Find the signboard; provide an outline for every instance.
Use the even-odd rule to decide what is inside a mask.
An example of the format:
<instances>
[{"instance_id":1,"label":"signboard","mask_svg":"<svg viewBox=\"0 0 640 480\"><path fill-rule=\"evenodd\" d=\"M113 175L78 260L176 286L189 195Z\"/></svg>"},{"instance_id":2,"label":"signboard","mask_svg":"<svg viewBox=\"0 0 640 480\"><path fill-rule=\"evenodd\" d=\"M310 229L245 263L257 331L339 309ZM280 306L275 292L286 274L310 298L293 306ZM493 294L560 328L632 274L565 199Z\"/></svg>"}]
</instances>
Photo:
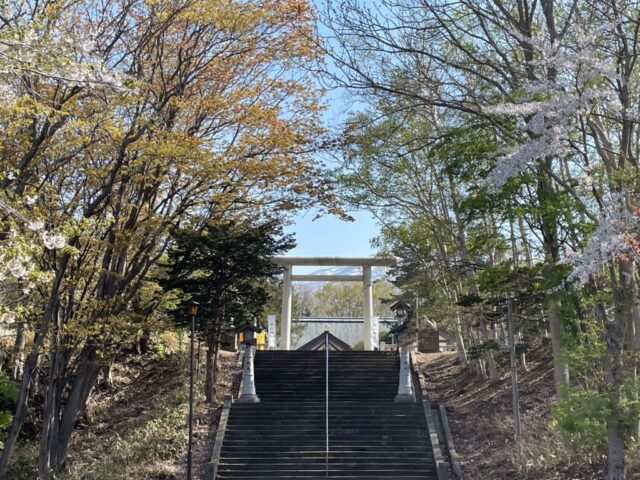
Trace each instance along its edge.
<instances>
[{"instance_id":1,"label":"signboard","mask_svg":"<svg viewBox=\"0 0 640 480\"><path fill-rule=\"evenodd\" d=\"M278 347L276 346L277 340L276 331L277 327L276 322L276 315L268 315L268 326L267 343L268 349L275 349Z\"/></svg>"},{"instance_id":2,"label":"signboard","mask_svg":"<svg viewBox=\"0 0 640 480\"><path fill-rule=\"evenodd\" d=\"M264 330L256 334L256 339L258 350L265 350L267 347L267 334Z\"/></svg>"}]
</instances>

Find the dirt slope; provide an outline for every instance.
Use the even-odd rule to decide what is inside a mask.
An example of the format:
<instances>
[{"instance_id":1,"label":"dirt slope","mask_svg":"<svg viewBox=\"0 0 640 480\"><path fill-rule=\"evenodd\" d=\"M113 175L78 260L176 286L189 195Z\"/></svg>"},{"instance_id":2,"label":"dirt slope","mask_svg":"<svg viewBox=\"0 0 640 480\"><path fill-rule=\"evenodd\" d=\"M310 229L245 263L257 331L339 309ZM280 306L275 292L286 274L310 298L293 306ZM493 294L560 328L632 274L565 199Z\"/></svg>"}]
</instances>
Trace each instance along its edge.
<instances>
[{"instance_id":1,"label":"dirt slope","mask_svg":"<svg viewBox=\"0 0 640 480\"><path fill-rule=\"evenodd\" d=\"M514 453L511 379L507 368L503 368L500 384L493 385L476 377L456 362L455 354L419 354L420 369L424 372L428 389L433 401L447 406L455 445L461 459L463 472L467 480L589 480L601 478L605 459L598 453L581 450L564 439L550 424L552 420L551 409L556 399L553 384L550 347L545 345L539 347L528 355L528 371L519 370L519 385L521 397L521 413L525 452L523 462L518 461ZM640 479L637 463L631 466L629 479Z\"/></svg>"}]
</instances>

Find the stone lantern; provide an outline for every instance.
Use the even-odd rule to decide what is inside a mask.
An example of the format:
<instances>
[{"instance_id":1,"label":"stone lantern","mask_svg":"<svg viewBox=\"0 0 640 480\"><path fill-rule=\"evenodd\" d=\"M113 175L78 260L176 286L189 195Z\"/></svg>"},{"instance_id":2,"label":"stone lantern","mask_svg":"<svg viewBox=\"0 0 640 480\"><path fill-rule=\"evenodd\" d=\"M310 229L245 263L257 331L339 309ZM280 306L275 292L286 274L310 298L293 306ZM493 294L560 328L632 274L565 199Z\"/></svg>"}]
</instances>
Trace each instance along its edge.
<instances>
[{"instance_id":1,"label":"stone lantern","mask_svg":"<svg viewBox=\"0 0 640 480\"><path fill-rule=\"evenodd\" d=\"M262 330L257 327L247 323L239 330L242 335L242 343L244 347L243 374L241 394L238 400L241 403L259 403L259 398L256 393L254 369L254 359L257 342L256 334Z\"/></svg>"},{"instance_id":2,"label":"stone lantern","mask_svg":"<svg viewBox=\"0 0 640 480\"><path fill-rule=\"evenodd\" d=\"M411 307L403 301L398 301L389 308L394 312L397 323L390 331L397 340L400 363L398 392L395 401L404 402L415 402L412 383L410 364L410 348L415 339L414 331L410 322L411 314Z\"/></svg>"}]
</instances>

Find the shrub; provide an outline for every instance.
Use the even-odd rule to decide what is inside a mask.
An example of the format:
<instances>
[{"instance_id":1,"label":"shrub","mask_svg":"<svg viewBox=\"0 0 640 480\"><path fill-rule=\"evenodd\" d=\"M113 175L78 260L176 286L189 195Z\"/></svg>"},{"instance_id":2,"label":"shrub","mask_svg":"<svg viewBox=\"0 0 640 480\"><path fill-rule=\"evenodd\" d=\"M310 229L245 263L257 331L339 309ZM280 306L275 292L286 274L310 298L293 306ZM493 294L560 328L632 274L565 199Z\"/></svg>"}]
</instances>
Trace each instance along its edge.
<instances>
[{"instance_id":1,"label":"shrub","mask_svg":"<svg viewBox=\"0 0 640 480\"><path fill-rule=\"evenodd\" d=\"M19 384L15 381L11 379L4 373L0 373L0 430L3 438L5 431L11 423L16 406L17 399L19 394Z\"/></svg>"}]
</instances>

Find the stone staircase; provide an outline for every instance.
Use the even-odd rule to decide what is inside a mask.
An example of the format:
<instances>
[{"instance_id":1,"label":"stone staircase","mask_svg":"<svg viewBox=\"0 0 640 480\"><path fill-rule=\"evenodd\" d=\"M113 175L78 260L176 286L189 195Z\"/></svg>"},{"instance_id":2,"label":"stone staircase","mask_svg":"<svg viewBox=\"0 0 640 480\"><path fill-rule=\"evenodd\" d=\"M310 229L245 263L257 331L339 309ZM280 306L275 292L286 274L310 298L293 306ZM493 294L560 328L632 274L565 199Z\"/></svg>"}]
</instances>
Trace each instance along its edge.
<instances>
[{"instance_id":1,"label":"stone staircase","mask_svg":"<svg viewBox=\"0 0 640 480\"><path fill-rule=\"evenodd\" d=\"M256 390L261 403L234 403L230 410L218 465L218 479L257 479L318 478L361 479L436 480L436 471L422 404L393 402L397 392L399 360L395 352L342 351L329 353L329 453L326 452L325 351L265 351L256 353L255 366Z\"/></svg>"}]
</instances>

